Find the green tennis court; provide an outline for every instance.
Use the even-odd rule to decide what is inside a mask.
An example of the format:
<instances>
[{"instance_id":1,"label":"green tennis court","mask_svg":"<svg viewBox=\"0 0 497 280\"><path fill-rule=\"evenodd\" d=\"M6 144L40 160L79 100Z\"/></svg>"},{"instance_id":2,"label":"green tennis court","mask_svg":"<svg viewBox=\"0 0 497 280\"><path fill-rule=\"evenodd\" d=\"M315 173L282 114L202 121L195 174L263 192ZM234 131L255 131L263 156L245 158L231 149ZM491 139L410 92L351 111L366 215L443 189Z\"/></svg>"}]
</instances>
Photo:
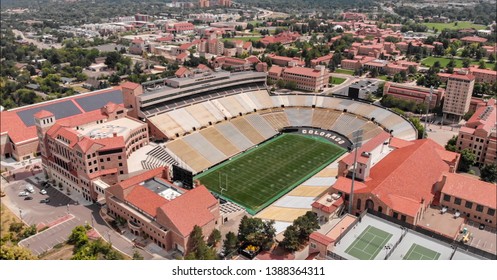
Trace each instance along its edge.
<instances>
[{"instance_id":1,"label":"green tennis court","mask_svg":"<svg viewBox=\"0 0 497 280\"><path fill-rule=\"evenodd\" d=\"M363 260L373 260L379 253L384 247L393 235L384 231L379 229L372 226L368 226L359 236L344 252L358 259Z\"/></svg>"},{"instance_id":2,"label":"green tennis court","mask_svg":"<svg viewBox=\"0 0 497 280\"><path fill-rule=\"evenodd\" d=\"M432 250L419 245L414 243L406 254L403 259L406 260L438 260L441 254Z\"/></svg>"}]
</instances>

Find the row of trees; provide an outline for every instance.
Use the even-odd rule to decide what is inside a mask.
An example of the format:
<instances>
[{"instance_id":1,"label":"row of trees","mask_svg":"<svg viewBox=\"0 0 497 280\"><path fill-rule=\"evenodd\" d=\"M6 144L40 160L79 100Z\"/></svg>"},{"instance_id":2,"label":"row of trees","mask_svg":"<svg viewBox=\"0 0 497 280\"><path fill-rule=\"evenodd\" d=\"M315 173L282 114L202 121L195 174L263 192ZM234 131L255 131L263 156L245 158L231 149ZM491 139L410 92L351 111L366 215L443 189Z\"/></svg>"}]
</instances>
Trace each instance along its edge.
<instances>
[{"instance_id":1,"label":"row of trees","mask_svg":"<svg viewBox=\"0 0 497 280\"><path fill-rule=\"evenodd\" d=\"M307 211L305 215L299 217L294 221L292 225L288 226L284 234L284 238L280 244L285 250L292 252L299 250L309 239L310 234L320 228L319 223L317 218L317 214L311 211Z\"/></svg>"},{"instance_id":2,"label":"row of trees","mask_svg":"<svg viewBox=\"0 0 497 280\"><path fill-rule=\"evenodd\" d=\"M89 240L87 233L91 227L87 226L76 226L72 231L71 235L69 236L68 243L74 245L73 257L71 258L74 260L97 260L101 259L108 260L120 260L125 259L123 255L112 248L111 244L106 243L100 238L94 241Z\"/></svg>"}]
</instances>

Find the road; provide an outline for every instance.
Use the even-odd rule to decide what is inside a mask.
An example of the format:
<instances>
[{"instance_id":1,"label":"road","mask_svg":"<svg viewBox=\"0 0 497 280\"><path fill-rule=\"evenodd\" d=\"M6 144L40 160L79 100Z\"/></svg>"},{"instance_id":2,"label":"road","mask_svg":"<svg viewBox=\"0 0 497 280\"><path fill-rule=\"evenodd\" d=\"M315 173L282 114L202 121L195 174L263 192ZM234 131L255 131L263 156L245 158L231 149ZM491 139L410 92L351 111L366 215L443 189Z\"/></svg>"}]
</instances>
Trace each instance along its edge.
<instances>
[{"instance_id":1,"label":"road","mask_svg":"<svg viewBox=\"0 0 497 280\"><path fill-rule=\"evenodd\" d=\"M20 36L24 39L23 40L29 43L34 44L37 48L42 49L48 49L55 48L57 49L62 48L62 45L57 43L58 44L46 44L37 40L26 38L22 32L18 30L14 29L12 30L16 37L19 36Z\"/></svg>"},{"instance_id":2,"label":"road","mask_svg":"<svg viewBox=\"0 0 497 280\"><path fill-rule=\"evenodd\" d=\"M37 225L38 230L49 225L49 228L31 237L20 242L19 245L30 249L34 254L38 255L50 249L55 245L67 240L73 228L78 225L83 225L87 224L92 225L99 235L108 242L112 244L115 249L129 256L133 255L134 251L138 251L145 259L156 259L158 257L140 249L134 248L132 242L119 234L106 224L99 213L100 207L94 204L90 205L84 205L73 200L57 189L53 187L46 188L47 195L40 194L41 187L38 182L35 175L27 179L13 182L3 186L5 190L6 196L2 198L2 203L6 206L25 223L28 225ZM19 192L23 191L28 182L35 186L35 192L32 194L33 200L26 200L22 197L18 196ZM49 198L50 203L41 203L40 199ZM41 179L41 174L37 176Z\"/></svg>"}]
</instances>

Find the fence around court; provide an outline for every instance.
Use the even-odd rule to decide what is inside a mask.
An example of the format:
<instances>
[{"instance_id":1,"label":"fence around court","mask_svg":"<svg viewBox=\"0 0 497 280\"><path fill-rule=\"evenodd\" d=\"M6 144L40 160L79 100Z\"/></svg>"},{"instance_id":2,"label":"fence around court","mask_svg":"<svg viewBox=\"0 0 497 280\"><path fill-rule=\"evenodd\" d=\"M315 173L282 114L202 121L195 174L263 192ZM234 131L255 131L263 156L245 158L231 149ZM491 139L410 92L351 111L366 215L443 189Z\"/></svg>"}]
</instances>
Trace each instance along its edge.
<instances>
[{"instance_id":1,"label":"fence around court","mask_svg":"<svg viewBox=\"0 0 497 280\"><path fill-rule=\"evenodd\" d=\"M361 213L361 217L366 212L375 216L381 218L405 228L412 230L435 239L444 243L448 244L454 248L454 250L460 249L461 251L465 251L479 256L488 259L493 260L497 260L497 255L491 253L469 245L462 242L463 241L459 242L453 239L436 232L432 231L420 226L416 226L402 221L385 214L371 209L366 209L368 210ZM398 242L399 244L403 237L402 236ZM391 253L394 250L390 250ZM452 259L453 253L451 257Z\"/></svg>"},{"instance_id":2,"label":"fence around court","mask_svg":"<svg viewBox=\"0 0 497 280\"><path fill-rule=\"evenodd\" d=\"M365 211L364 210L354 222L350 224L350 226L343 231L341 233L336 239L335 242L335 244L339 243L342 238L352 229L354 228L356 224L360 222L362 218L367 212Z\"/></svg>"}]
</instances>

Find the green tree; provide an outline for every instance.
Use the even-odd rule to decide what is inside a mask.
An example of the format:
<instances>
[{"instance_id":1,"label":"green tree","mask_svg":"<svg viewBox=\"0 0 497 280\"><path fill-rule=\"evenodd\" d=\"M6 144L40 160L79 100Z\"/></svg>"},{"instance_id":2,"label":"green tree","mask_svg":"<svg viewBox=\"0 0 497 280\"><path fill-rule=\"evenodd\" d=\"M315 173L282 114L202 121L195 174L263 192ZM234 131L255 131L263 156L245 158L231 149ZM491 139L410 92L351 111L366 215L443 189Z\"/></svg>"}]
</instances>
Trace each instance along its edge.
<instances>
[{"instance_id":1,"label":"green tree","mask_svg":"<svg viewBox=\"0 0 497 280\"><path fill-rule=\"evenodd\" d=\"M496 183L497 181L497 164L493 163L491 164L486 164L482 167L480 171L481 175L480 176L482 180L488 182L492 183Z\"/></svg>"},{"instance_id":2,"label":"green tree","mask_svg":"<svg viewBox=\"0 0 497 280\"><path fill-rule=\"evenodd\" d=\"M475 155L470 149L466 148L461 151L461 156L459 165L458 170L462 172L468 172L471 166L473 166L476 162L476 157Z\"/></svg>"},{"instance_id":3,"label":"green tree","mask_svg":"<svg viewBox=\"0 0 497 280\"><path fill-rule=\"evenodd\" d=\"M464 68L468 68L470 66L471 62L472 61L468 58L464 58L462 64Z\"/></svg>"},{"instance_id":4,"label":"green tree","mask_svg":"<svg viewBox=\"0 0 497 280\"><path fill-rule=\"evenodd\" d=\"M11 245L3 244L0 248L0 260L31 260L38 259L34 256L33 256L30 250L26 248L15 245Z\"/></svg>"},{"instance_id":5,"label":"green tree","mask_svg":"<svg viewBox=\"0 0 497 280\"><path fill-rule=\"evenodd\" d=\"M288 226L284 233L284 238L280 244L284 249L290 252L292 252L297 251L300 247L301 244L299 238L299 233L297 229L294 225L289 225L291 226Z\"/></svg>"},{"instance_id":6,"label":"green tree","mask_svg":"<svg viewBox=\"0 0 497 280\"><path fill-rule=\"evenodd\" d=\"M479 62L479 69L486 69L486 64L484 60L482 58Z\"/></svg>"},{"instance_id":7,"label":"green tree","mask_svg":"<svg viewBox=\"0 0 497 280\"><path fill-rule=\"evenodd\" d=\"M424 127L421 123L420 119L415 117L414 117L409 118L409 119L413 125L414 125L418 132L418 139L423 139L424 137Z\"/></svg>"},{"instance_id":8,"label":"green tree","mask_svg":"<svg viewBox=\"0 0 497 280\"><path fill-rule=\"evenodd\" d=\"M218 244L222 237L221 233L218 229L214 229L211 233L208 238L208 245L210 246L214 246L214 247Z\"/></svg>"},{"instance_id":9,"label":"green tree","mask_svg":"<svg viewBox=\"0 0 497 280\"><path fill-rule=\"evenodd\" d=\"M142 260L144 259L142 255L136 250L134 250L132 258L134 260Z\"/></svg>"},{"instance_id":10,"label":"green tree","mask_svg":"<svg viewBox=\"0 0 497 280\"><path fill-rule=\"evenodd\" d=\"M87 244L88 244L89 240L87 234L87 229L83 226L76 226L72 231L71 235L69 236L68 243L71 244L75 245L76 249L80 248Z\"/></svg>"},{"instance_id":11,"label":"green tree","mask_svg":"<svg viewBox=\"0 0 497 280\"><path fill-rule=\"evenodd\" d=\"M297 218L293 223L294 227L298 230L298 234L300 243L304 243L304 242L308 241L309 237L310 234L320 228L317 216L317 214L311 211L307 211L304 215Z\"/></svg>"},{"instance_id":12,"label":"green tree","mask_svg":"<svg viewBox=\"0 0 497 280\"><path fill-rule=\"evenodd\" d=\"M120 53L114 51L109 53L108 53L105 60L105 64L111 69L114 69L119 61L121 60L122 56Z\"/></svg>"},{"instance_id":13,"label":"green tree","mask_svg":"<svg viewBox=\"0 0 497 280\"><path fill-rule=\"evenodd\" d=\"M116 74L118 73L112 73L114 74L110 75L108 79L109 83L114 85L118 84L121 80L120 76L118 75Z\"/></svg>"},{"instance_id":14,"label":"green tree","mask_svg":"<svg viewBox=\"0 0 497 280\"><path fill-rule=\"evenodd\" d=\"M274 225L274 221L269 221L265 222L258 218L249 218L246 216L244 216L241 221L239 226L238 237L239 242L243 243L247 242L253 245L260 246L265 250L270 248L274 241L275 232Z\"/></svg>"},{"instance_id":15,"label":"green tree","mask_svg":"<svg viewBox=\"0 0 497 280\"><path fill-rule=\"evenodd\" d=\"M456 152L456 146L458 137L457 136L453 136L452 138L448 140L447 144L445 145L445 149L449 151Z\"/></svg>"},{"instance_id":16,"label":"green tree","mask_svg":"<svg viewBox=\"0 0 497 280\"><path fill-rule=\"evenodd\" d=\"M195 226L191 233L187 244L189 253L185 257L185 259L192 260L212 260L217 259L216 253L214 249L209 247L206 243L202 232L202 228L196 225Z\"/></svg>"},{"instance_id":17,"label":"green tree","mask_svg":"<svg viewBox=\"0 0 497 280\"><path fill-rule=\"evenodd\" d=\"M238 241L237 237L234 233L230 231L225 235L225 239L223 245L223 253L226 257L227 256L236 251L238 247Z\"/></svg>"},{"instance_id":18,"label":"green tree","mask_svg":"<svg viewBox=\"0 0 497 280\"><path fill-rule=\"evenodd\" d=\"M494 63L496 59L494 54L492 53L491 53L488 58L488 60L490 63Z\"/></svg>"}]
</instances>

